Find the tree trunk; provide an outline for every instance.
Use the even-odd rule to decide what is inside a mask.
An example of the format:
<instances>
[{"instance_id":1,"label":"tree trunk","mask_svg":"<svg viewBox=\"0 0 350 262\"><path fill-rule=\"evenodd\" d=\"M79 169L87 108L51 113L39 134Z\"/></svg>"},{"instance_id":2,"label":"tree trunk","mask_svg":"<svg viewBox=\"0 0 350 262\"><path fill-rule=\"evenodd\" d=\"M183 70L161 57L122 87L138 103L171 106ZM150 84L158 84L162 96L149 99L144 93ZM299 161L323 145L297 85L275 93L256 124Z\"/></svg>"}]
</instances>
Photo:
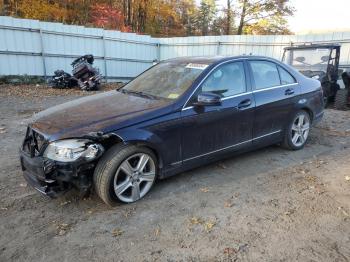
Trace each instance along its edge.
<instances>
[{"instance_id":1,"label":"tree trunk","mask_svg":"<svg viewBox=\"0 0 350 262\"><path fill-rule=\"evenodd\" d=\"M187 14L187 25L186 32L186 36L190 36L192 33L192 28L190 16Z\"/></svg>"},{"instance_id":2,"label":"tree trunk","mask_svg":"<svg viewBox=\"0 0 350 262\"><path fill-rule=\"evenodd\" d=\"M132 3L131 4L132 0L127 0L128 2L128 8L127 6L128 11L127 18L127 22L128 26L130 26L132 22L131 17L132 19L132 10L131 12L132 7L131 9Z\"/></svg>"},{"instance_id":3,"label":"tree trunk","mask_svg":"<svg viewBox=\"0 0 350 262\"><path fill-rule=\"evenodd\" d=\"M227 15L226 28L225 33L226 35L230 35L231 33L232 18L231 5L231 0L227 0Z\"/></svg>"},{"instance_id":4,"label":"tree trunk","mask_svg":"<svg viewBox=\"0 0 350 262\"><path fill-rule=\"evenodd\" d=\"M241 14L240 21L238 28L237 34L240 35L242 35L243 32L244 22L245 17L246 13L247 0L244 0L243 3L242 10Z\"/></svg>"},{"instance_id":5,"label":"tree trunk","mask_svg":"<svg viewBox=\"0 0 350 262\"><path fill-rule=\"evenodd\" d=\"M9 2L5 0L3 1L0 0L0 15L6 16L7 14L7 2Z\"/></svg>"},{"instance_id":6,"label":"tree trunk","mask_svg":"<svg viewBox=\"0 0 350 262\"><path fill-rule=\"evenodd\" d=\"M127 26L127 3L126 1L128 0L123 0L123 11L124 21L124 25Z\"/></svg>"}]
</instances>

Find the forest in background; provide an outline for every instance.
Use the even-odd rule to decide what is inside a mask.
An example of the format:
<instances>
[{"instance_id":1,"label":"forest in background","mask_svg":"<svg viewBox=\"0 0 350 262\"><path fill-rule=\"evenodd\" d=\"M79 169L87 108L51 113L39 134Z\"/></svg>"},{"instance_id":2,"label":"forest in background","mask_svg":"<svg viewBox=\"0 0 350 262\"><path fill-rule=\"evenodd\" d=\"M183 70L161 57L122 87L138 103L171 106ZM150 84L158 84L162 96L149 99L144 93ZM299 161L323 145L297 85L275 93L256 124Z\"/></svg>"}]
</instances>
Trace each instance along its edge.
<instances>
[{"instance_id":1,"label":"forest in background","mask_svg":"<svg viewBox=\"0 0 350 262\"><path fill-rule=\"evenodd\" d=\"M197 4L196 0L54 0L0 0L0 15L54 22L117 30L125 32L133 32L141 34L147 34L157 37L167 37L180 36L250 34L264 35L269 34L291 34L286 18L293 15L294 9L289 0L222 0L219 5L217 0L200 0Z\"/></svg>"}]
</instances>

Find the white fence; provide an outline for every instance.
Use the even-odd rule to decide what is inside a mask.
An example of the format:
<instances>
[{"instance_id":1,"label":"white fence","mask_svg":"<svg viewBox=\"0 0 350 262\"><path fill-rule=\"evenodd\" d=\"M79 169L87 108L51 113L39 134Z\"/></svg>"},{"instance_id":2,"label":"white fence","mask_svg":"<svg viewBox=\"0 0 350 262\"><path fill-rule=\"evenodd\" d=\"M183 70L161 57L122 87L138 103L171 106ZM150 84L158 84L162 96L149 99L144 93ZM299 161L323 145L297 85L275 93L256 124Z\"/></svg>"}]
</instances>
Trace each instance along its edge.
<instances>
[{"instance_id":1,"label":"white fence","mask_svg":"<svg viewBox=\"0 0 350 262\"><path fill-rule=\"evenodd\" d=\"M130 79L151 66L154 60L162 60L175 57L184 56L229 55L240 55L244 54L263 55L281 59L284 47L307 42L318 43L338 43L342 44L341 53L341 64L350 66L350 32L308 35L268 36L214 36L192 37L158 38L130 33L77 26L67 25L56 23L41 22L36 20L20 19L0 16L0 75L20 75L51 76L56 69L62 69L70 73L71 69L70 64L74 58L87 54L95 55L95 63L105 77L109 79Z\"/></svg>"},{"instance_id":2,"label":"white fence","mask_svg":"<svg viewBox=\"0 0 350 262\"><path fill-rule=\"evenodd\" d=\"M77 26L64 25L59 23L54 23L40 22L36 20L20 19L0 16L0 75L21 75L25 74L29 75L50 76L57 69L62 69L68 72L72 69L70 64L74 58L78 57L85 54L93 54L95 57L95 64L100 70L102 74L108 78L116 78L120 79L133 77L151 66L153 60L157 59L158 41L150 36L146 36L107 30Z\"/></svg>"},{"instance_id":3,"label":"white fence","mask_svg":"<svg viewBox=\"0 0 350 262\"><path fill-rule=\"evenodd\" d=\"M284 35L266 36L244 35L240 36L236 35L230 36L212 36L168 38L159 39L160 49L160 59L166 59L181 56L223 55L241 55L246 54L259 55L272 57L278 59L282 58L284 47L307 43L341 43L341 51L340 64L345 65L350 65L350 32L341 32L339 33L303 35Z\"/></svg>"}]
</instances>

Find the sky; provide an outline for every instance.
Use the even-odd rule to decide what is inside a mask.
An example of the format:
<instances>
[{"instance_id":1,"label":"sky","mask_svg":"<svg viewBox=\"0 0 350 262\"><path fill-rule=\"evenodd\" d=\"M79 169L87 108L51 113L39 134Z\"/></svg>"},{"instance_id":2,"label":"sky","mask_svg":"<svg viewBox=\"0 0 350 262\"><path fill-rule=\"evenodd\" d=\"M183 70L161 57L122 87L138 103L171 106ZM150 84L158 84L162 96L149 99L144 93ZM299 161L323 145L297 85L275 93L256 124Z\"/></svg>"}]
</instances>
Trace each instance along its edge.
<instances>
[{"instance_id":1,"label":"sky","mask_svg":"<svg viewBox=\"0 0 350 262\"><path fill-rule=\"evenodd\" d=\"M296 33L321 32L330 31L341 31L345 29L350 29L350 0L291 0L291 3L296 9L294 16L288 19L291 30Z\"/></svg>"},{"instance_id":2,"label":"sky","mask_svg":"<svg viewBox=\"0 0 350 262\"><path fill-rule=\"evenodd\" d=\"M313 32L314 33L318 33L349 30L350 28L350 0L290 0L291 5L296 9L296 11L293 17L288 18L289 26L294 33L305 34ZM218 0L217 2L219 5L226 6L227 0Z\"/></svg>"}]
</instances>

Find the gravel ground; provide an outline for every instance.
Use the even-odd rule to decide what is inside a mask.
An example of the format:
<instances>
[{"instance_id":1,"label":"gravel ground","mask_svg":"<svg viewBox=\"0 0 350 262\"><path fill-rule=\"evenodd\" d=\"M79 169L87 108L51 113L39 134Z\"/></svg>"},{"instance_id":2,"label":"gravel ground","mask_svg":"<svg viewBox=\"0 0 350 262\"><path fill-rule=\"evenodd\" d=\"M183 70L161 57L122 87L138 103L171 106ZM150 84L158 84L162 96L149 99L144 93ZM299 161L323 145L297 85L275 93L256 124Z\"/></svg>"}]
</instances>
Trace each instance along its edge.
<instances>
[{"instance_id":1,"label":"gravel ground","mask_svg":"<svg viewBox=\"0 0 350 262\"><path fill-rule=\"evenodd\" d=\"M312 130L309 142L303 150L297 152L287 151L275 146L238 156L160 181L144 199L134 204L122 205L112 209L107 207L94 195L87 199L79 199L75 192L70 192L57 199L51 200L40 195L25 183L18 160L18 150L27 124L33 113L89 93L67 90L49 90L45 87L18 86L14 87L0 86L0 232L0 261L350 261L350 120L350 112L327 110L323 121ZM108 85L104 90L114 88Z\"/></svg>"}]
</instances>

